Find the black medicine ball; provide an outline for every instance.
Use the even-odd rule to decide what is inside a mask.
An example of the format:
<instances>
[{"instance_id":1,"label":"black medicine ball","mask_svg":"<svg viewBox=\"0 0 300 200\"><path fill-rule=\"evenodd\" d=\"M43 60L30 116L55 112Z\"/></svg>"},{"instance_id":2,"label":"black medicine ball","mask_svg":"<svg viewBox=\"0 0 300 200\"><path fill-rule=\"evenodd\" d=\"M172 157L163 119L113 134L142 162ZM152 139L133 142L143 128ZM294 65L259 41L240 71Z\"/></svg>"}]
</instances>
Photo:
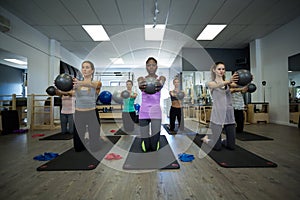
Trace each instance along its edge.
<instances>
[{"instance_id":1,"label":"black medicine ball","mask_svg":"<svg viewBox=\"0 0 300 200\"><path fill-rule=\"evenodd\" d=\"M56 94L56 88L54 86L50 86L46 89L46 93L51 96L57 95Z\"/></svg>"},{"instance_id":2,"label":"black medicine ball","mask_svg":"<svg viewBox=\"0 0 300 200\"><path fill-rule=\"evenodd\" d=\"M148 77L147 79L146 77L146 87L144 91L149 94L153 94L156 93L156 81L157 81L156 79L152 77Z\"/></svg>"},{"instance_id":3,"label":"black medicine ball","mask_svg":"<svg viewBox=\"0 0 300 200\"><path fill-rule=\"evenodd\" d=\"M251 82L252 80L252 74L250 73L251 72L245 69L241 69L237 71L238 75L239 75L239 79L237 83L237 84L241 86L245 86Z\"/></svg>"},{"instance_id":4,"label":"black medicine ball","mask_svg":"<svg viewBox=\"0 0 300 200\"><path fill-rule=\"evenodd\" d=\"M256 89L257 89L255 84L251 83L247 86L248 88L247 92L252 93L256 91Z\"/></svg>"},{"instance_id":5,"label":"black medicine ball","mask_svg":"<svg viewBox=\"0 0 300 200\"><path fill-rule=\"evenodd\" d=\"M71 76L68 74L61 74L57 76L54 83L55 83L55 85L59 90L64 91L68 91L72 90L73 86L73 80L72 76Z\"/></svg>"}]
</instances>

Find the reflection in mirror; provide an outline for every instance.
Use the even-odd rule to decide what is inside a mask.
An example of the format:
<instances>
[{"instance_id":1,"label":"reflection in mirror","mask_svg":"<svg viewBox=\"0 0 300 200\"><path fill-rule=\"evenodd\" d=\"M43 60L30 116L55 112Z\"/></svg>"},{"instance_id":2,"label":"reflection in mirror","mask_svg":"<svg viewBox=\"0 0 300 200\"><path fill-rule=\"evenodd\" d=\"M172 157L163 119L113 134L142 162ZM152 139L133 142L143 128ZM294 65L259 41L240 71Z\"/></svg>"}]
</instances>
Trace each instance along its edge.
<instances>
[{"instance_id":1,"label":"reflection in mirror","mask_svg":"<svg viewBox=\"0 0 300 200\"><path fill-rule=\"evenodd\" d=\"M0 49L0 67L1 71L0 78L0 95L7 95L16 94L17 96L21 96L23 97L27 96L27 58L2 49Z\"/></svg>"},{"instance_id":2,"label":"reflection in mirror","mask_svg":"<svg viewBox=\"0 0 300 200\"><path fill-rule=\"evenodd\" d=\"M299 119L300 109L299 104L300 106L300 54L298 54L288 57L288 71L289 85L289 89L288 93L289 97L289 112L290 120L289 118L290 123L297 124L299 124Z\"/></svg>"},{"instance_id":3,"label":"reflection in mirror","mask_svg":"<svg viewBox=\"0 0 300 200\"><path fill-rule=\"evenodd\" d=\"M0 111L13 110L17 110L20 127L21 126L27 127L27 58L4 50L0 49L0 107ZM0 124L0 127L2 127L2 124Z\"/></svg>"}]
</instances>

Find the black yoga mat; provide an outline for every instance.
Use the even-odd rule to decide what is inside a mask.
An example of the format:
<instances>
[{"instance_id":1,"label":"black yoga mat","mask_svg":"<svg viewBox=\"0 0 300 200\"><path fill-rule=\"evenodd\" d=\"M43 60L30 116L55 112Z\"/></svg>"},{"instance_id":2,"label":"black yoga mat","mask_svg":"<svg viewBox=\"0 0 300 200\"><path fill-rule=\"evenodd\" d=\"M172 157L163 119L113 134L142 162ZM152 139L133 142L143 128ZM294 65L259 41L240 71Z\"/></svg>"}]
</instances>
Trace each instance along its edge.
<instances>
[{"instance_id":1,"label":"black yoga mat","mask_svg":"<svg viewBox=\"0 0 300 200\"><path fill-rule=\"evenodd\" d=\"M118 129L114 134L115 135L127 135L129 134L122 129L123 128Z\"/></svg>"},{"instance_id":2,"label":"black yoga mat","mask_svg":"<svg viewBox=\"0 0 300 200\"><path fill-rule=\"evenodd\" d=\"M193 135L197 134L197 133L191 130L186 127L185 126L183 130L178 130L178 129L177 125L174 130L176 133L174 134L189 134ZM164 129L166 130L169 135L175 135L171 133L170 132L169 125L167 124L163 124Z\"/></svg>"},{"instance_id":3,"label":"black yoga mat","mask_svg":"<svg viewBox=\"0 0 300 200\"><path fill-rule=\"evenodd\" d=\"M178 169L181 167L180 166L169 144L167 139L164 135L160 135L160 148L158 151L150 152L143 152L141 148L141 138L135 137L125 162L123 166L123 169L130 170L138 170L159 169Z\"/></svg>"},{"instance_id":4,"label":"black yoga mat","mask_svg":"<svg viewBox=\"0 0 300 200\"><path fill-rule=\"evenodd\" d=\"M115 135L140 135L140 126L138 124L134 124L133 130L131 131L127 131L123 128L125 127L123 126L117 130L114 134Z\"/></svg>"},{"instance_id":5,"label":"black yoga mat","mask_svg":"<svg viewBox=\"0 0 300 200\"><path fill-rule=\"evenodd\" d=\"M107 142L102 148L101 146L101 150L95 154L96 158L92 155L88 152L90 151L85 150L81 152L76 152L74 148L72 148L63 153L54 159L44 164L37 168L37 171L66 171L87 170L91 170L96 168L100 162L110 150L110 149L114 146L112 145L117 143L121 136L107 136L107 138L112 142Z\"/></svg>"},{"instance_id":6,"label":"black yoga mat","mask_svg":"<svg viewBox=\"0 0 300 200\"><path fill-rule=\"evenodd\" d=\"M271 138L263 136L248 132L245 131L241 133L236 133L236 138L242 141L252 141L267 140L274 140Z\"/></svg>"},{"instance_id":7,"label":"black yoga mat","mask_svg":"<svg viewBox=\"0 0 300 200\"><path fill-rule=\"evenodd\" d=\"M273 162L263 158L237 145L236 145L234 150L230 150L225 148L224 146L221 151L217 151L211 150L208 154L212 159L222 167L231 168L249 168L270 167L277 167L277 164ZM201 146L204 145L208 146L202 142L201 139L204 135L197 135L193 138L193 142L198 146L204 149L205 149L205 146Z\"/></svg>"},{"instance_id":8,"label":"black yoga mat","mask_svg":"<svg viewBox=\"0 0 300 200\"><path fill-rule=\"evenodd\" d=\"M41 140L69 140L73 138L73 134L69 133L64 133L64 134L60 132L61 133L57 133L43 138L38 139Z\"/></svg>"}]
</instances>

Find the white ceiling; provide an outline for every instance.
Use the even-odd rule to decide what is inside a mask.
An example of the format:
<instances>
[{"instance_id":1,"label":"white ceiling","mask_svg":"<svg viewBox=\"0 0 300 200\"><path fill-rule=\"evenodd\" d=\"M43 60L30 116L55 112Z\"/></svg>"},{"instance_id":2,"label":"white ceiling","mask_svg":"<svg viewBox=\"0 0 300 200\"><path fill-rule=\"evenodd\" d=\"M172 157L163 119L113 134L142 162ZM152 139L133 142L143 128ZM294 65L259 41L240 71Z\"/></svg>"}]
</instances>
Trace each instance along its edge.
<instances>
[{"instance_id":1,"label":"white ceiling","mask_svg":"<svg viewBox=\"0 0 300 200\"><path fill-rule=\"evenodd\" d=\"M140 65L140 60L143 64L148 55L158 56L158 61L172 62L181 47L196 47L200 45L205 48L244 48L255 39L263 37L299 16L300 0L157 0L159 12L157 19L157 23L167 24L167 32L162 42L144 42L143 28L145 24L153 24L155 0L13 0L1 0L0 5L24 21L50 38L59 41L62 46L82 59L89 57L94 58L124 57L126 64L133 64ZM112 42L93 42L80 25L84 24L102 24L110 37ZM208 23L229 25L212 41L198 41L194 40ZM99 51L94 56L90 53L97 47Z\"/></svg>"}]
</instances>

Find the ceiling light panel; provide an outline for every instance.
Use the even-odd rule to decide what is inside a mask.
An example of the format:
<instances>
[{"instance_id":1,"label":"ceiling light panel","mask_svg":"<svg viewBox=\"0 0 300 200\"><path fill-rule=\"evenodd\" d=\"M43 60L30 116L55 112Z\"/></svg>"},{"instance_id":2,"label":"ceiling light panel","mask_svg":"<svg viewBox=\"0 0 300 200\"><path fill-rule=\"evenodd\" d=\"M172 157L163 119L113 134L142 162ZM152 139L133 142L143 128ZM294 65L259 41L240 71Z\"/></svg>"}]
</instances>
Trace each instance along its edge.
<instances>
[{"instance_id":1,"label":"ceiling light panel","mask_svg":"<svg viewBox=\"0 0 300 200\"><path fill-rule=\"evenodd\" d=\"M110 39L107 34L102 25L82 25L82 26L84 29L94 41L109 41Z\"/></svg>"},{"instance_id":2,"label":"ceiling light panel","mask_svg":"<svg viewBox=\"0 0 300 200\"><path fill-rule=\"evenodd\" d=\"M197 38L197 40L212 40L228 25L224 25L210 24L212 25L207 25L204 29L199 35Z\"/></svg>"},{"instance_id":3,"label":"ceiling light panel","mask_svg":"<svg viewBox=\"0 0 300 200\"><path fill-rule=\"evenodd\" d=\"M166 25L162 24L156 24L158 25L153 26L155 25L145 25L145 40L152 41L159 41L163 40L165 31Z\"/></svg>"}]
</instances>

